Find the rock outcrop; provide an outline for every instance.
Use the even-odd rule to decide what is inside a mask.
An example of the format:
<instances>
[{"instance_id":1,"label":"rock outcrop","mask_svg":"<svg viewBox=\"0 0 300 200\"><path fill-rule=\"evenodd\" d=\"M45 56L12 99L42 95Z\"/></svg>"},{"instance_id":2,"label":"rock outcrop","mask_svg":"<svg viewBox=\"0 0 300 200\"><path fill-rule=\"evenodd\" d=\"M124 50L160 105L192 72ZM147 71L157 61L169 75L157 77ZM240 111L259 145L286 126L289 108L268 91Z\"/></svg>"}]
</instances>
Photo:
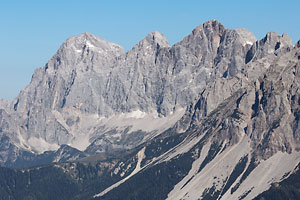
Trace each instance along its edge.
<instances>
[{"instance_id":1,"label":"rock outcrop","mask_svg":"<svg viewBox=\"0 0 300 200\"><path fill-rule=\"evenodd\" d=\"M49 150L55 151L64 143L82 151L86 150L90 153L97 152L104 152L111 149L125 149L132 148L176 124L178 133L184 131L188 128L190 123L195 123L208 115L225 100L241 88L246 86L265 72L277 57L284 55L292 49L291 41L286 34L279 36L275 33L269 33L261 40L257 41L254 35L246 29L229 30L216 20L211 20L197 27L191 33L180 42L170 46L164 35L156 31L149 34L126 53L121 46L106 41L89 33L85 33L67 39L45 66L36 70L29 85L21 91L18 97L9 105L1 102L1 108L5 109L8 117L3 118L9 125L2 127L2 135L8 137L10 142L20 149L34 153L42 153ZM192 113L188 110L194 107L196 111Z\"/></svg>"}]
</instances>

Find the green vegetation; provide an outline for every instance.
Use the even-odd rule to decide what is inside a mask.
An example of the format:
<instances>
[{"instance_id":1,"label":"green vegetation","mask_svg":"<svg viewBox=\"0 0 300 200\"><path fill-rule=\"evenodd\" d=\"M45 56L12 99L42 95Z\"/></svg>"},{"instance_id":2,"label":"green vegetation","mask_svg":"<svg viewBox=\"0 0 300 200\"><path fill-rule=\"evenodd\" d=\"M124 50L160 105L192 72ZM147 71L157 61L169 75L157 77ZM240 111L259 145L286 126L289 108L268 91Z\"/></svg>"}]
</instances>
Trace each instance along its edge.
<instances>
[{"instance_id":1,"label":"green vegetation","mask_svg":"<svg viewBox=\"0 0 300 200\"><path fill-rule=\"evenodd\" d=\"M9 199L14 200L21 200L19 199L32 200L75 199L84 199L89 198L94 194L100 191L119 180L117 176L111 176L106 166L100 163L94 166L86 164L76 163L64 163L62 164L56 164L38 167L36 168L21 170L4 168L0 167L0 199L5 200Z\"/></svg>"},{"instance_id":2,"label":"green vegetation","mask_svg":"<svg viewBox=\"0 0 300 200\"><path fill-rule=\"evenodd\" d=\"M166 199L168 193L172 190L174 185L180 181L184 176L186 176L190 169L194 160L191 153L180 154L178 157L167 162L162 163L154 166L150 168L137 174L127 181L103 196L96 199L118 200L123 199L137 200L141 200L156 199L154 200Z\"/></svg>"}]
</instances>

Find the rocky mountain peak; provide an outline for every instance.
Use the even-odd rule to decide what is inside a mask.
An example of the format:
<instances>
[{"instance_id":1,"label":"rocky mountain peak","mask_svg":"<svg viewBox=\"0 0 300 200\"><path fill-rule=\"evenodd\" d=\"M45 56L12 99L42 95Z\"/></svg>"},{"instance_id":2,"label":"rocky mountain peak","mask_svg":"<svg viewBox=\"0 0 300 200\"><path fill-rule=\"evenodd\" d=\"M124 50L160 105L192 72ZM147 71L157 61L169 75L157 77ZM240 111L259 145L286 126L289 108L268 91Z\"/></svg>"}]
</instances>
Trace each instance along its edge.
<instances>
[{"instance_id":1,"label":"rocky mountain peak","mask_svg":"<svg viewBox=\"0 0 300 200\"><path fill-rule=\"evenodd\" d=\"M165 36L161 33L157 31L156 31L149 33L144 39L139 42L133 47L131 51L136 52L145 52L152 53L147 51L152 51L153 53L153 49L155 51L160 48L166 47L170 47L170 45L168 41Z\"/></svg>"},{"instance_id":2,"label":"rocky mountain peak","mask_svg":"<svg viewBox=\"0 0 300 200\"><path fill-rule=\"evenodd\" d=\"M88 48L93 51L93 50L96 51L116 49L122 49L122 47L121 46L107 41L100 37L99 37L87 32L86 32L77 36L73 36L69 38L65 41L61 47L62 48L71 48L71 49L76 51L77 52L81 51L85 48Z\"/></svg>"},{"instance_id":3,"label":"rocky mountain peak","mask_svg":"<svg viewBox=\"0 0 300 200\"><path fill-rule=\"evenodd\" d=\"M254 34L247 29L245 28L239 28L234 30L237 32L241 39L243 43L243 45L247 45L247 44L251 45L257 41L257 39Z\"/></svg>"},{"instance_id":4,"label":"rocky mountain peak","mask_svg":"<svg viewBox=\"0 0 300 200\"><path fill-rule=\"evenodd\" d=\"M265 44L266 43L267 43L273 46L275 46L275 50L283 46L288 47L288 46L292 46L292 41L290 37L285 33L282 35L281 36L279 35L275 32L268 32L264 38L263 40Z\"/></svg>"},{"instance_id":5,"label":"rocky mountain peak","mask_svg":"<svg viewBox=\"0 0 300 200\"><path fill-rule=\"evenodd\" d=\"M282 36L279 35L275 32L268 32L264 38L260 40L255 42L247 53L246 59L245 62L247 63L251 61L255 61L264 57L271 56L277 56L285 53L291 50L292 46L292 42L290 38L287 34L283 34Z\"/></svg>"},{"instance_id":6,"label":"rocky mountain peak","mask_svg":"<svg viewBox=\"0 0 300 200\"><path fill-rule=\"evenodd\" d=\"M211 20L209 21L208 21L197 27L191 32L195 35L196 35L202 32L205 32L206 34L214 32L212 33L222 33L224 29L223 23L222 25L219 21L215 20Z\"/></svg>"},{"instance_id":7,"label":"rocky mountain peak","mask_svg":"<svg viewBox=\"0 0 300 200\"><path fill-rule=\"evenodd\" d=\"M152 31L154 32L149 33L144 40L145 40L151 44L157 44L161 47L170 47L170 45L164 34L161 33L157 31Z\"/></svg>"},{"instance_id":8,"label":"rocky mountain peak","mask_svg":"<svg viewBox=\"0 0 300 200\"><path fill-rule=\"evenodd\" d=\"M12 104L11 109L18 120L10 125L10 132L20 129L21 138L24 144L40 151L52 149L64 144L83 150L87 148L103 150L117 148L130 148L146 140L148 136L162 133L150 130L148 121L174 118L173 122L166 125L152 126L160 131L171 126L181 117L186 106L195 103L197 112L190 112L199 123L219 106L226 99L230 97L233 93L253 80L269 67L268 63L273 62L279 51L289 45L289 39L287 35L280 36L275 33L268 33L264 39L257 41L254 35L246 29L231 30L226 28L216 20L211 20L195 28L192 33L176 44L171 47L163 34L155 31L148 35L123 56L123 48L89 33L85 33L71 37L64 42L58 51L45 66L36 71L29 86L23 90ZM45 145L41 149L37 141ZM140 136L130 135L134 131ZM19 141L11 140L19 145ZM196 104L194 99L200 99ZM182 125L182 131L187 127Z\"/></svg>"},{"instance_id":9,"label":"rocky mountain peak","mask_svg":"<svg viewBox=\"0 0 300 200\"><path fill-rule=\"evenodd\" d=\"M73 36L67 39L60 47L54 56L50 60L46 65L46 69L48 69L48 72L53 72L59 68L61 68L68 71L81 62L85 62L102 63L106 63L113 59L120 56L124 54L124 50L121 46L107 41L102 38L86 32L81 34L77 36Z\"/></svg>"},{"instance_id":10,"label":"rocky mountain peak","mask_svg":"<svg viewBox=\"0 0 300 200\"><path fill-rule=\"evenodd\" d=\"M174 45L172 48L174 51L176 59L180 60L184 60L184 61L191 65L199 65L199 64L207 66L211 66L219 48L222 36L225 29L223 25L216 20L211 20L195 28L192 33L187 36L180 42ZM187 56L182 56L186 54L190 54Z\"/></svg>"},{"instance_id":11,"label":"rocky mountain peak","mask_svg":"<svg viewBox=\"0 0 300 200\"><path fill-rule=\"evenodd\" d=\"M11 112L1 109L8 103L0 99L0 164L8 166L25 166L30 162L40 163L63 162L94 154L103 153L109 155L105 160L93 165L101 170L101 165L111 161L111 167L95 179L97 183L102 184L100 180L111 181L99 187L81 174L85 165L80 165L80 182L94 187L92 191L84 196L108 199L119 197L123 199L142 198L146 194L153 199L195 199L199 197L206 199L252 199L258 194L269 187L270 183L276 182L287 176L298 165L300 158L300 102L299 89L300 83L300 40L293 49L290 38L285 34L281 36L273 32L268 33L263 39L257 41L254 35L246 29L228 29L216 20L211 20L194 29L185 39L171 47L164 35L156 31L149 34L124 55L121 47L89 33L85 33L68 38L46 66L36 70L31 82L11 104ZM139 196L129 197L128 188L135 188ZM100 157L96 155L87 159L93 162ZM160 183L149 186L149 181ZM80 192L90 189L80 188ZM257 177L262 177L257 184Z\"/></svg>"},{"instance_id":12,"label":"rocky mountain peak","mask_svg":"<svg viewBox=\"0 0 300 200\"><path fill-rule=\"evenodd\" d=\"M130 67L131 66L133 65L132 61L137 62L134 60L139 60L138 62L142 63L143 69L147 68L150 66L155 64L158 55L160 50L164 48L170 48L170 45L168 41L165 36L161 33L157 31L156 31L149 33L145 38L140 41L130 50L126 53L126 60ZM134 69L135 71L138 69Z\"/></svg>"},{"instance_id":13,"label":"rocky mountain peak","mask_svg":"<svg viewBox=\"0 0 300 200\"><path fill-rule=\"evenodd\" d=\"M216 20L212 20L206 22L199 26L194 29L191 34L184 38L185 39L178 44L189 47L199 46L199 43L205 43L209 42L214 47L219 45L221 38L222 35L225 28L221 23Z\"/></svg>"}]
</instances>

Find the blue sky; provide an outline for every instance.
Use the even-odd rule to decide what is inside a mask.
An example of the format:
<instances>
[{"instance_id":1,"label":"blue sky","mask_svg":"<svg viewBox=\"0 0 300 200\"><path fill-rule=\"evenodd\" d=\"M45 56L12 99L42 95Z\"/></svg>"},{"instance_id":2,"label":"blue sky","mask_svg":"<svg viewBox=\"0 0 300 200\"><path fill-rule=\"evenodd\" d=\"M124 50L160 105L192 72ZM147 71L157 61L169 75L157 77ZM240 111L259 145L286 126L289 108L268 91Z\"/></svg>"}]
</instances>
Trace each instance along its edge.
<instances>
[{"instance_id":1,"label":"blue sky","mask_svg":"<svg viewBox=\"0 0 300 200\"><path fill-rule=\"evenodd\" d=\"M25 1L1 0L0 5L0 97L11 100L17 96L20 90L29 83L34 69L43 66L57 50L64 40L71 36L86 32L90 32L107 40L121 45L127 50L131 49L134 45L149 33L155 30L164 33L171 44L178 42L191 32L195 27L211 19L218 19L226 28L233 28L246 27L255 34L258 39L262 38L268 31L274 31L281 35L285 31L295 43L300 39L300 28L299 24L300 16L300 0L254 0L250 1L220 0L209 1L195 0L171 0L154 0L148 1L134 0L130 1L98 0L69 0L35 1L29 0Z\"/></svg>"}]
</instances>

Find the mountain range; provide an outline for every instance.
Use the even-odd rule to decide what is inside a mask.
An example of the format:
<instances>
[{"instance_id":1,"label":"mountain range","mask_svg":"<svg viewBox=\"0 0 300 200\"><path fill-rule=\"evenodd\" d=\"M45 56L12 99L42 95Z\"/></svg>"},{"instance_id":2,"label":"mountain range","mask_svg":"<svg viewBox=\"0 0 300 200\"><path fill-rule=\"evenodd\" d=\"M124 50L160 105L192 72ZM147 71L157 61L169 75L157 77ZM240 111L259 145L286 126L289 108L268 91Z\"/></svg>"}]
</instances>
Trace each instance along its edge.
<instances>
[{"instance_id":1,"label":"mountain range","mask_svg":"<svg viewBox=\"0 0 300 200\"><path fill-rule=\"evenodd\" d=\"M290 183L289 180L299 176L300 146L300 87L300 41L294 45L288 36L270 32L259 41L247 28L229 29L216 20L211 20L197 27L181 41L171 46L163 34L156 31L149 34L126 53L120 46L88 33L68 38L45 66L35 70L30 83L12 102L0 100L0 177L0 190L4 199L170 199L257 199L272 198L267 190L279 191L277 197L295 199L299 193L298 183L289 191L285 185ZM50 183L57 186L48 188Z\"/></svg>"}]
</instances>

